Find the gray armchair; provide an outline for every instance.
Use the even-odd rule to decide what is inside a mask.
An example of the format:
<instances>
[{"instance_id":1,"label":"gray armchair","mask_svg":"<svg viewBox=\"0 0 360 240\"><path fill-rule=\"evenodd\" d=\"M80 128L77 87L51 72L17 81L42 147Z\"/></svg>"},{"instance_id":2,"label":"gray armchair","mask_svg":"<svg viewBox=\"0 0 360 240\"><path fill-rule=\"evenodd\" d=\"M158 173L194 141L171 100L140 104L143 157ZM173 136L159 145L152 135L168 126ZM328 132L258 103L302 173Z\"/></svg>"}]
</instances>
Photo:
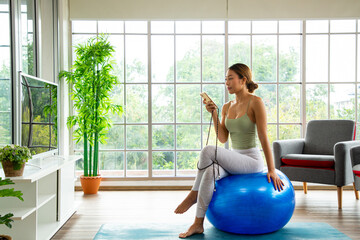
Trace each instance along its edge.
<instances>
[{"instance_id":1,"label":"gray armchair","mask_svg":"<svg viewBox=\"0 0 360 240\"><path fill-rule=\"evenodd\" d=\"M303 182L304 189L304 193L307 194L307 182L336 185L338 194L338 208L342 209L342 190L345 185L353 183L354 189L357 199L358 197L355 186L350 155L350 148L356 146L360 146L360 141L354 141L355 125L355 121L345 120L313 120L308 122L305 139L282 140L274 141L273 144L275 167L287 175L290 180Z\"/></svg>"},{"instance_id":2,"label":"gray armchair","mask_svg":"<svg viewBox=\"0 0 360 240\"><path fill-rule=\"evenodd\" d=\"M354 183L356 190L359 191L360 189L360 146L357 146L350 149L350 153L352 162L352 168L355 182ZM358 193L357 191L356 193L356 197L359 198Z\"/></svg>"}]
</instances>

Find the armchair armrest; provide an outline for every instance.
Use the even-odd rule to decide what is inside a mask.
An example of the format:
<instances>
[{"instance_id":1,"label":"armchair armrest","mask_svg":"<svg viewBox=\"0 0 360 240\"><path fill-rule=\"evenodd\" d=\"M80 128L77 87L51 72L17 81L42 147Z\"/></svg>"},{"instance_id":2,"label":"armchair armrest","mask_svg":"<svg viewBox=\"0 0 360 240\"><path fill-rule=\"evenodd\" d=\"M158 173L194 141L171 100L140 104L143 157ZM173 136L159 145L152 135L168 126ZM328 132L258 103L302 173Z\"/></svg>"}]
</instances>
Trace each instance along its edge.
<instances>
[{"instance_id":1,"label":"armchair armrest","mask_svg":"<svg viewBox=\"0 0 360 240\"><path fill-rule=\"evenodd\" d=\"M344 142L339 142L335 144L334 148L335 170L335 184L338 186L344 186L353 182L354 182L354 178L353 176L351 159L350 154L350 149L356 146L360 146L360 141L342 141Z\"/></svg>"},{"instance_id":2,"label":"armchair armrest","mask_svg":"<svg viewBox=\"0 0 360 240\"><path fill-rule=\"evenodd\" d=\"M350 149L350 154L352 162L352 167L356 165L360 164L360 146L355 146Z\"/></svg>"},{"instance_id":3,"label":"armchair armrest","mask_svg":"<svg viewBox=\"0 0 360 240\"><path fill-rule=\"evenodd\" d=\"M273 152L274 156L275 168L280 169L281 164L282 165L281 161L281 157L288 154L301 154L303 151L305 140L303 139L292 139L288 140L277 140L273 142Z\"/></svg>"}]
</instances>

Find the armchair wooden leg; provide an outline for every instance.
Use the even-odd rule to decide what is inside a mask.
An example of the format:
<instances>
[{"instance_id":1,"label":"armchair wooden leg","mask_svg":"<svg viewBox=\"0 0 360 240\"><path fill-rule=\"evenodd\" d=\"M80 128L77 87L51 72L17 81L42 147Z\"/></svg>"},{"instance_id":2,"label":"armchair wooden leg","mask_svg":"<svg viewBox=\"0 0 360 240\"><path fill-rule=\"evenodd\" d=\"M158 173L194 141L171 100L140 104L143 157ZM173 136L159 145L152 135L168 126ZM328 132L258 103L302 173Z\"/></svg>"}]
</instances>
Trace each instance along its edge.
<instances>
[{"instance_id":1,"label":"armchair wooden leg","mask_svg":"<svg viewBox=\"0 0 360 240\"><path fill-rule=\"evenodd\" d=\"M355 186L355 182L354 181L353 186L354 190L356 199L359 200L359 195L358 191L357 191Z\"/></svg>"},{"instance_id":2,"label":"armchair wooden leg","mask_svg":"<svg viewBox=\"0 0 360 240\"><path fill-rule=\"evenodd\" d=\"M342 209L342 195L343 187L337 187L338 201L338 209Z\"/></svg>"},{"instance_id":3,"label":"armchair wooden leg","mask_svg":"<svg viewBox=\"0 0 360 240\"><path fill-rule=\"evenodd\" d=\"M303 189L305 194L307 194L307 182L303 182Z\"/></svg>"}]
</instances>

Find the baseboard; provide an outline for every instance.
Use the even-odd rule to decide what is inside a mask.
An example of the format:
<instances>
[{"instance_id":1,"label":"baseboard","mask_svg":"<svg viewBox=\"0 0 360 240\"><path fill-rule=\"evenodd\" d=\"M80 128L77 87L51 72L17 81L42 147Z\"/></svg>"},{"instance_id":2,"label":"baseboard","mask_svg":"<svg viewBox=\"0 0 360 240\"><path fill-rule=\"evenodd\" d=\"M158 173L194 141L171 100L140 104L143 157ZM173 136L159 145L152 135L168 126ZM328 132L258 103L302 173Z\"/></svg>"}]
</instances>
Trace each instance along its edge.
<instances>
[{"instance_id":1,"label":"baseboard","mask_svg":"<svg viewBox=\"0 0 360 240\"><path fill-rule=\"evenodd\" d=\"M101 185L99 190L104 191L142 191L147 190L152 191L161 190L165 191L166 190L191 190L194 180L173 180L171 181L105 181L101 182ZM337 186L318 184L308 183L307 190L337 190ZM292 182L295 190L303 190L302 182ZM353 184L342 187L345 191L349 190L353 191ZM75 188L76 191L82 191L81 185L77 181Z\"/></svg>"}]
</instances>

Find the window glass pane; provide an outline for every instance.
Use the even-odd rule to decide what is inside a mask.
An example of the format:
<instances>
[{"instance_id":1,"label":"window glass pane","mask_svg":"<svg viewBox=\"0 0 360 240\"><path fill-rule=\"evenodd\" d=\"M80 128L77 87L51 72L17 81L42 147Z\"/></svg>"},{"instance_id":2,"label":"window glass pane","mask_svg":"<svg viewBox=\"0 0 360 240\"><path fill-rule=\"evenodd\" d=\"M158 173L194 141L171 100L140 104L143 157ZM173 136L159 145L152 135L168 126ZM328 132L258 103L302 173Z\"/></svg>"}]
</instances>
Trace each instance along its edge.
<instances>
[{"instance_id":1,"label":"window glass pane","mask_svg":"<svg viewBox=\"0 0 360 240\"><path fill-rule=\"evenodd\" d=\"M125 21L125 32L128 33L147 33L147 22L145 21Z\"/></svg>"},{"instance_id":2,"label":"window glass pane","mask_svg":"<svg viewBox=\"0 0 360 240\"><path fill-rule=\"evenodd\" d=\"M174 125L153 125L152 128L152 144L153 149L163 150L164 149L174 149L175 147L174 142L175 136Z\"/></svg>"},{"instance_id":3,"label":"window glass pane","mask_svg":"<svg viewBox=\"0 0 360 240\"><path fill-rule=\"evenodd\" d=\"M330 20L330 32L335 33L336 33L343 32L341 33L350 32L355 32L356 30L356 20Z\"/></svg>"},{"instance_id":4,"label":"window glass pane","mask_svg":"<svg viewBox=\"0 0 360 240\"><path fill-rule=\"evenodd\" d=\"M252 24L252 32L255 33L277 33L277 21L253 21Z\"/></svg>"},{"instance_id":5,"label":"window glass pane","mask_svg":"<svg viewBox=\"0 0 360 240\"><path fill-rule=\"evenodd\" d=\"M172 21L151 21L151 33L174 33L174 22Z\"/></svg>"},{"instance_id":6,"label":"window glass pane","mask_svg":"<svg viewBox=\"0 0 360 240\"><path fill-rule=\"evenodd\" d=\"M99 21L98 23L99 33L123 33L124 31L124 22L122 21Z\"/></svg>"},{"instance_id":7,"label":"window glass pane","mask_svg":"<svg viewBox=\"0 0 360 240\"><path fill-rule=\"evenodd\" d=\"M144 177L148 176L148 153L146 152L127 152L126 155L126 161L127 165L126 176L131 177Z\"/></svg>"},{"instance_id":8,"label":"window glass pane","mask_svg":"<svg viewBox=\"0 0 360 240\"><path fill-rule=\"evenodd\" d=\"M0 47L0 79L5 80L9 80L11 76L10 74L11 68L10 69L11 64L10 51L10 47ZM11 89L6 89L9 90L8 94L10 93ZM10 102L10 99L9 100Z\"/></svg>"},{"instance_id":9,"label":"window glass pane","mask_svg":"<svg viewBox=\"0 0 360 240\"><path fill-rule=\"evenodd\" d=\"M301 51L300 47L301 37L299 36L279 36L279 81L288 82L295 81L300 83L300 67Z\"/></svg>"},{"instance_id":10,"label":"window glass pane","mask_svg":"<svg viewBox=\"0 0 360 240\"><path fill-rule=\"evenodd\" d=\"M306 117L307 121L313 120L328 119L328 85L326 84L307 84L306 87Z\"/></svg>"},{"instance_id":11,"label":"window glass pane","mask_svg":"<svg viewBox=\"0 0 360 240\"><path fill-rule=\"evenodd\" d=\"M152 49L151 47L152 60L151 64L152 72L152 82L174 82L174 36L152 36L151 41Z\"/></svg>"},{"instance_id":12,"label":"window glass pane","mask_svg":"<svg viewBox=\"0 0 360 240\"><path fill-rule=\"evenodd\" d=\"M223 106L225 102L225 89L224 84L204 84L203 87L203 92L206 92L208 95L215 103L218 106L219 110L219 116L221 116L222 105ZM204 104L202 103L201 103L203 111L203 122L208 123L210 120L211 115L206 109Z\"/></svg>"},{"instance_id":13,"label":"window glass pane","mask_svg":"<svg viewBox=\"0 0 360 240\"><path fill-rule=\"evenodd\" d=\"M36 60L35 55L36 51L36 47L34 44L35 40L34 27L35 12L34 5L34 0L25 0L21 2L21 42L22 48L21 46L22 56L22 72L32 75L36 75Z\"/></svg>"},{"instance_id":14,"label":"window glass pane","mask_svg":"<svg viewBox=\"0 0 360 240\"><path fill-rule=\"evenodd\" d=\"M277 121L277 115L276 96L276 85L274 84L259 84L259 87L255 92L256 95L262 98L262 102L263 101L266 108L267 118L268 123L276 123Z\"/></svg>"},{"instance_id":15,"label":"window glass pane","mask_svg":"<svg viewBox=\"0 0 360 240\"><path fill-rule=\"evenodd\" d=\"M199 125L177 125L176 130L176 141L177 149L200 149L201 147L201 126Z\"/></svg>"},{"instance_id":16,"label":"window glass pane","mask_svg":"<svg viewBox=\"0 0 360 240\"><path fill-rule=\"evenodd\" d=\"M72 21L72 32L75 33L96 33L97 29L96 25L96 21Z\"/></svg>"},{"instance_id":17,"label":"window glass pane","mask_svg":"<svg viewBox=\"0 0 360 240\"><path fill-rule=\"evenodd\" d=\"M200 82L201 78L200 70L201 66L200 51L200 36L177 36L176 39L176 82Z\"/></svg>"},{"instance_id":18,"label":"window glass pane","mask_svg":"<svg viewBox=\"0 0 360 240\"><path fill-rule=\"evenodd\" d=\"M360 82L360 36L358 33L357 37L358 41L357 48L358 52L357 50L357 82Z\"/></svg>"},{"instance_id":19,"label":"window glass pane","mask_svg":"<svg viewBox=\"0 0 360 240\"><path fill-rule=\"evenodd\" d=\"M360 122L360 93L359 95L360 91L360 85L358 84L356 85L357 89L357 99L358 97L357 102L358 103L357 110L357 122ZM356 129L359 130L360 130L360 129Z\"/></svg>"},{"instance_id":20,"label":"window glass pane","mask_svg":"<svg viewBox=\"0 0 360 240\"><path fill-rule=\"evenodd\" d=\"M299 125L280 125L279 128L279 139L281 140L292 139L296 139L300 138L301 134L301 126Z\"/></svg>"},{"instance_id":21,"label":"window glass pane","mask_svg":"<svg viewBox=\"0 0 360 240\"><path fill-rule=\"evenodd\" d=\"M360 138L360 126L358 123L356 126L356 131L355 140L359 140Z\"/></svg>"},{"instance_id":22,"label":"window glass pane","mask_svg":"<svg viewBox=\"0 0 360 240\"><path fill-rule=\"evenodd\" d=\"M125 115L128 123L144 123L148 122L148 85L146 84L127 84L126 87L126 100Z\"/></svg>"},{"instance_id":23,"label":"window glass pane","mask_svg":"<svg viewBox=\"0 0 360 240\"><path fill-rule=\"evenodd\" d=\"M309 33L327 33L329 30L329 21L327 20L310 20L306 21L306 32Z\"/></svg>"},{"instance_id":24,"label":"window glass pane","mask_svg":"<svg viewBox=\"0 0 360 240\"><path fill-rule=\"evenodd\" d=\"M356 46L355 35L332 35L330 38L330 81L337 82L355 82L355 60Z\"/></svg>"},{"instance_id":25,"label":"window glass pane","mask_svg":"<svg viewBox=\"0 0 360 240\"><path fill-rule=\"evenodd\" d=\"M279 121L285 123L296 123L300 122L300 89L300 85L298 84L281 84L283 85L279 85Z\"/></svg>"},{"instance_id":26,"label":"window glass pane","mask_svg":"<svg viewBox=\"0 0 360 240\"><path fill-rule=\"evenodd\" d=\"M195 176L197 169L197 163L199 159L200 152L198 151L182 151L176 153L177 175L178 176Z\"/></svg>"},{"instance_id":27,"label":"window glass pane","mask_svg":"<svg viewBox=\"0 0 360 240\"><path fill-rule=\"evenodd\" d=\"M122 125L112 125L107 134L106 144L100 144L100 149L124 149L124 126Z\"/></svg>"},{"instance_id":28,"label":"window glass pane","mask_svg":"<svg viewBox=\"0 0 360 240\"><path fill-rule=\"evenodd\" d=\"M5 0L1 2L0 5L0 11L8 12L9 10L9 0Z\"/></svg>"},{"instance_id":29,"label":"window glass pane","mask_svg":"<svg viewBox=\"0 0 360 240\"><path fill-rule=\"evenodd\" d=\"M115 59L116 64L113 64L113 67L112 74L116 75L118 78L119 82L123 83L124 81L124 36L114 35L110 35L108 38L108 39L110 43L114 48L115 52L112 53L113 57L114 61Z\"/></svg>"},{"instance_id":30,"label":"window glass pane","mask_svg":"<svg viewBox=\"0 0 360 240\"><path fill-rule=\"evenodd\" d=\"M10 45L10 32L9 13L1 13L0 11L0 23L1 21L0 30L1 34L0 41L0 45Z\"/></svg>"},{"instance_id":31,"label":"window glass pane","mask_svg":"<svg viewBox=\"0 0 360 240\"><path fill-rule=\"evenodd\" d=\"M0 34L1 32L0 41L0 146L12 143L11 135L12 133L12 107L11 103L12 101L11 94L12 90L11 83L11 60L10 53L11 49L10 42L10 28L9 1L5 0L0 3L0 11L2 11L0 14Z\"/></svg>"},{"instance_id":32,"label":"window glass pane","mask_svg":"<svg viewBox=\"0 0 360 240\"><path fill-rule=\"evenodd\" d=\"M147 70L148 62L147 51L147 36L137 36L127 35L125 38L125 48L126 53L125 57L126 61L126 82L147 82L148 75Z\"/></svg>"},{"instance_id":33,"label":"window glass pane","mask_svg":"<svg viewBox=\"0 0 360 240\"><path fill-rule=\"evenodd\" d=\"M342 119L355 120L355 85L353 84L331 84L330 87L330 118L333 119Z\"/></svg>"},{"instance_id":34,"label":"window glass pane","mask_svg":"<svg viewBox=\"0 0 360 240\"><path fill-rule=\"evenodd\" d=\"M276 70L277 62L276 64L277 58L277 41L276 36L253 36L253 76L255 81L264 82L276 82Z\"/></svg>"},{"instance_id":35,"label":"window glass pane","mask_svg":"<svg viewBox=\"0 0 360 240\"><path fill-rule=\"evenodd\" d=\"M152 119L153 123L170 123L174 122L174 85L170 85L170 84L167 85L163 84L159 85L157 84L153 84L152 87Z\"/></svg>"},{"instance_id":36,"label":"window glass pane","mask_svg":"<svg viewBox=\"0 0 360 240\"><path fill-rule=\"evenodd\" d=\"M203 21L202 24L202 33L224 33L225 31L225 22L223 21Z\"/></svg>"},{"instance_id":37,"label":"window glass pane","mask_svg":"<svg viewBox=\"0 0 360 240\"><path fill-rule=\"evenodd\" d=\"M10 144L11 142L11 113L10 111L8 112L0 112L0 137L1 135L0 142L0 146L3 145Z\"/></svg>"},{"instance_id":38,"label":"window glass pane","mask_svg":"<svg viewBox=\"0 0 360 240\"><path fill-rule=\"evenodd\" d=\"M228 32L231 33L246 34L251 32L251 22L249 21L229 21L228 24Z\"/></svg>"},{"instance_id":39,"label":"window glass pane","mask_svg":"<svg viewBox=\"0 0 360 240\"><path fill-rule=\"evenodd\" d=\"M153 164L152 169L153 176L175 176L175 159L174 152L160 152L156 151L152 153L152 162Z\"/></svg>"},{"instance_id":40,"label":"window glass pane","mask_svg":"<svg viewBox=\"0 0 360 240\"><path fill-rule=\"evenodd\" d=\"M99 167L101 176L104 177L124 177L124 153L122 152L100 152L99 163Z\"/></svg>"},{"instance_id":41,"label":"window glass pane","mask_svg":"<svg viewBox=\"0 0 360 240\"><path fill-rule=\"evenodd\" d=\"M202 103L200 94L201 90L199 84L180 84L182 85L177 85L176 90L176 122L200 122L201 105Z\"/></svg>"},{"instance_id":42,"label":"window glass pane","mask_svg":"<svg viewBox=\"0 0 360 240\"><path fill-rule=\"evenodd\" d=\"M306 82L324 82L328 81L328 35L311 35L306 37Z\"/></svg>"},{"instance_id":43,"label":"window glass pane","mask_svg":"<svg viewBox=\"0 0 360 240\"><path fill-rule=\"evenodd\" d=\"M113 91L110 92L110 97L113 104L117 104L123 106L124 111L125 111L124 96L124 85L122 84L117 84L116 86L115 84ZM121 115L109 113L110 116L113 123L123 123L124 121L124 114Z\"/></svg>"},{"instance_id":44,"label":"window glass pane","mask_svg":"<svg viewBox=\"0 0 360 240\"><path fill-rule=\"evenodd\" d=\"M204 36L202 41L203 45L202 49L203 53L202 52L203 62L203 76L202 74L203 81L210 82L223 82L225 73L224 72L225 67L224 52L224 36Z\"/></svg>"},{"instance_id":45,"label":"window glass pane","mask_svg":"<svg viewBox=\"0 0 360 240\"><path fill-rule=\"evenodd\" d=\"M248 66L252 65L251 64L250 59L250 36L229 36L228 39L228 44L229 44L228 48L229 54L228 52L229 58L229 66L231 66L236 63L241 63L245 64Z\"/></svg>"},{"instance_id":46,"label":"window glass pane","mask_svg":"<svg viewBox=\"0 0 360 240\"><path fill-rule=\"evenodd\" d=\"M175 23L175 27L176 33L200 33L200 29L201 29L200 25L200 21L176 21Z\"/></svg>"},{"instance_id":47,"label":"window glass pane","mask_svg":"<svg viewBox=\"0 0 360 240\"><path fill-rule=\"evenodd\" d=\"M301 25L301 21L297 21L290 20L292 21L279 21L279 33L300 33L302 32Z\"/></svg>"},{"instance_id":48,"label":"window glass pane","mask_svg":"<svg viewBox=\"0 0 360 240\"><path fill-rule=\"evenodd\" d=\"M148 149L148 126L136 125L127 125L126 128L126 148L129 149L141 150L142 149Z\"/></svg>"}]
</instances>

